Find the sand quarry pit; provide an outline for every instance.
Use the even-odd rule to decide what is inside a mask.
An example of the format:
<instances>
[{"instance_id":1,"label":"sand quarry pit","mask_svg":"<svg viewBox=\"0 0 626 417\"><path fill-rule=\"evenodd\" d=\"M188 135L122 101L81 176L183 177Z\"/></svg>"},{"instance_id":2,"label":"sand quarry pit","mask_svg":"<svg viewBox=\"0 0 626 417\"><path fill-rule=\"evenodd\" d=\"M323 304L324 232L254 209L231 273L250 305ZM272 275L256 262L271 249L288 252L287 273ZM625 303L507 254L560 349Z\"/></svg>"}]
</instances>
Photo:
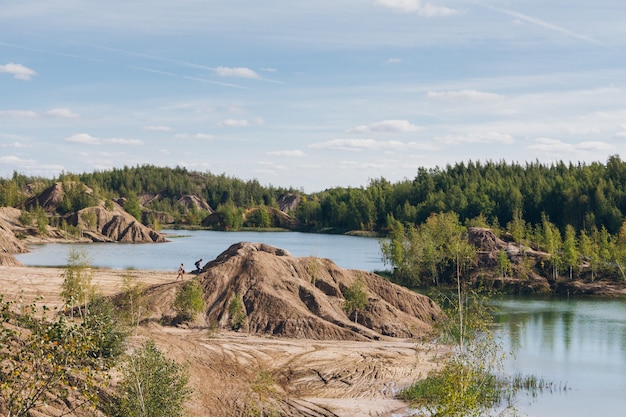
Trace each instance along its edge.
<instances>
[{"instance_id":1,"label":"sand quarry pit","mask_svg":"<svg viewBox=\"0 0 626 417\"><path fill-rule=\"evenodd\" d=\"M188 405L191 416L287 415L292 416L390 416L403 410L406 405L394 397L397 390L424 376L435 366L436 358L445 354L445 348L419 343L417 338L381 336L372 337L370 329L354 329L356 334L337 341L324 336L332 333L327 329L318 337L288 337L284 335L259 333L253 325L236 333L223 327L215 329L197 322L190 326L177 327L163 326L154 321L141 325L138 331L129 341L129 349L150 338L174 360L189 363L190 380L194 393ZM27 300L43 297L40 302L50 307L61 304L59 293L64 269L26 267L0 266L0 284L5 298L23 297ZM175 271L126 271L93 269L93 282L103 295L114 295L120 291L124 275L131 275L144 284L167 291L180 285ZM225 319L217 315L213 318L218 322ZM317 268L319 279L324 280ZM257 323L265 319L257 317Z\"/></svg>"}]
</instances>

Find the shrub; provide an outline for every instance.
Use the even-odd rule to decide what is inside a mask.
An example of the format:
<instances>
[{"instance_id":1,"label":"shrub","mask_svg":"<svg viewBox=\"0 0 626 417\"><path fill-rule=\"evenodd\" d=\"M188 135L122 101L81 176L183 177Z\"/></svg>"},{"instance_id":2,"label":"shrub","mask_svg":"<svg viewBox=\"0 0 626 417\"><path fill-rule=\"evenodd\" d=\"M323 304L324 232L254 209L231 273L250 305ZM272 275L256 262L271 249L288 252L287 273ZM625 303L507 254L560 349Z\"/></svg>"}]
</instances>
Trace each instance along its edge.
<instances>
[{"instance_id":1,"label":"shrub","mask_svg":"<svg viewBox=\"0 0 626 417\"><path fill-rule=\"evenodd\" d=\"M185 282L178 291L173 305L179 317L184 320L194 320L198 313L203 312L205 305L203 295L203 291L197 279L193 279Z\"/></svg>"},{"instance_id":2,"label":"shrub","mask_svg":"<svg viewBox=\"0 0 626 417\"><path fill-rule=\"evenodd\" d=\"M130 355L121 369L123 379L120 384L116 415L120 417L182 417L188 415L183 403L190 397L192 390L188 387L189 379L187 367L167 358L156 346L153 340L147 340L142 347Z\"/></svg>"},{"instance_id":3,"label":"shrub","mask_svg":"<svg viewBox=\"0 0 626 417\"><path fill-rule=\"evenodd\" d=\"M229 303L228 309L230 317L230 323L232 330L238 331L242 327L245 322L246 314L243 302L239 296L233 295Z\"/></svg>"}]
</instances>

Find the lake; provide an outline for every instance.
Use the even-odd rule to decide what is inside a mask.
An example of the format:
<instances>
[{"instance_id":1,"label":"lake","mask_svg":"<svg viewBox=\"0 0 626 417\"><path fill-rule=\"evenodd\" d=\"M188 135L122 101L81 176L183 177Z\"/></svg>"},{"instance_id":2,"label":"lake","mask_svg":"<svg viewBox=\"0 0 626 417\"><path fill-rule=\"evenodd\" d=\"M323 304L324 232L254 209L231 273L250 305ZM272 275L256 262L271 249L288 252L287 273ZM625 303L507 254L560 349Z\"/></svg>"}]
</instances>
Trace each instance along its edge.
<instances>
[{"instance_id":1,"label":"lake","mask_svg":"<svg viewBox=\"0 0 626 417\"><path fill-rule=\"evenodd\" d=\"M181 262L191 271L195 261L202 258L204 263L214 259L234 243L243 242L263 242L288 251L294 256L300 257L313 256L332 259L339 267L370 271L386 269L380 253L380 247L378 238L320 234L311 234L295 232L233 232L211 231L163 230L170 242L155 244L123 244L113 243L67 244L47 244L32 246L29 253L16 255L17 260L28 266L62 266L67 264L69 254L72 249L81 249L86 252L93 266L116 269L177 270Z\"/></svg>"},{"instance_id":2,"label":"lake","mask_svg":"<svg viewBox=\"0 0 626 417\"><path fill-rule=\"evenodd\" d=\"M623 415L626 404L626 300L606 299L583 299L502 297L495 300L499 308L495 321L506 350L515 354L506 363L509 370L532 375L567 387L567 390L541 394L532 400L522 395L517 408L528 417L610 417ZM90 244L85 245L49 244L33 247L30 253L16 256L23 264L31 266L61 266L66 264L70 250L74 248L83 248L94 266L121 269L175 270L182 261L190 271L194 261L202 257L205 263L213 259L234 243L243 241L267 243L286 250L295 256L314 256L332 259L341 267L373 271L387 268L381 258L379 242L376 238L284 232L165 231L171 242L160 244Z\"/></svg>"}]
</instances>

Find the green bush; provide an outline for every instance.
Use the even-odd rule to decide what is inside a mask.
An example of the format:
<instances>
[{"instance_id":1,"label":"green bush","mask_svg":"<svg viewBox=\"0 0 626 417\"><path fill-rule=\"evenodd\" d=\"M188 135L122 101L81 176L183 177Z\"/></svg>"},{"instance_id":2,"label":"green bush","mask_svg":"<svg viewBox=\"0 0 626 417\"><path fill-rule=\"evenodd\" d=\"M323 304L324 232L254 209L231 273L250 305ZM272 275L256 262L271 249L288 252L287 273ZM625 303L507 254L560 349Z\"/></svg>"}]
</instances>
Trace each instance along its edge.
<instances>
[{"instance_id":1,"label":"green bush","mask_svg":"<svg viewBox=\"0 0 626 417\"><path fill-rule=\"evenodd\" d=\"M194 280L187 281L181 286L177 293L173 306L177 313L179 318L183 320L193 320L199 313L203 312L205 305L203 295L203 291L197 279L192 279Z\"/></svg>"},{"instance_id":2,"label":"green bush","mask_svg":"<svg viewBox=\"0 0 626 417\"><path fill-rule=\"evenodd\" d=\"M232 330L238 331L244 324L246 318L246 314L243 302L239 296L233 295L229 303L228 309L230 317L230 323Z\"/></svg>"},{"instance_id":3,"label":"green bush","mask_svg":"<svg viewBox=\"0 0 626 417\"><path fill-rule=\"evenodd\" d=\"M188 414L184 404L190 396L192 391L188 386L189 376L187 367L167 358L163 352L156 347L154 341L148 340L142 347L130 355L121 369L123 379L119 386L119 396L116 403L115 415L119 417L182 417Z\"/></svg>"}]
</instances>

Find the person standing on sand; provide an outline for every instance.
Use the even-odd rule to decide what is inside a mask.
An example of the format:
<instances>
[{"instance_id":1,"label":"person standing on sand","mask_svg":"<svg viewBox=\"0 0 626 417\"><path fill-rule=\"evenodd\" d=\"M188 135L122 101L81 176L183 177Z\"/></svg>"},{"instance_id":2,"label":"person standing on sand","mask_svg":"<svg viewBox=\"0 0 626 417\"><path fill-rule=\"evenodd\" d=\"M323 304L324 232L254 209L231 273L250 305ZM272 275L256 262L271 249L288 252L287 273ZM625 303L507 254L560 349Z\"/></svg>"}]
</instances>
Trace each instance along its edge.
<instances>
[{"instance_id":1,"label":"person standing on sand","mask_svg":"<svg viewBox=\"0 0 626 417\"><path fill-rule=\"evenodd\" d=\"M181 279L181 281L185 272L184 268L184 264L182 262L178 270L178 274L176 280Z\"/></svg>"}]
</instances>

